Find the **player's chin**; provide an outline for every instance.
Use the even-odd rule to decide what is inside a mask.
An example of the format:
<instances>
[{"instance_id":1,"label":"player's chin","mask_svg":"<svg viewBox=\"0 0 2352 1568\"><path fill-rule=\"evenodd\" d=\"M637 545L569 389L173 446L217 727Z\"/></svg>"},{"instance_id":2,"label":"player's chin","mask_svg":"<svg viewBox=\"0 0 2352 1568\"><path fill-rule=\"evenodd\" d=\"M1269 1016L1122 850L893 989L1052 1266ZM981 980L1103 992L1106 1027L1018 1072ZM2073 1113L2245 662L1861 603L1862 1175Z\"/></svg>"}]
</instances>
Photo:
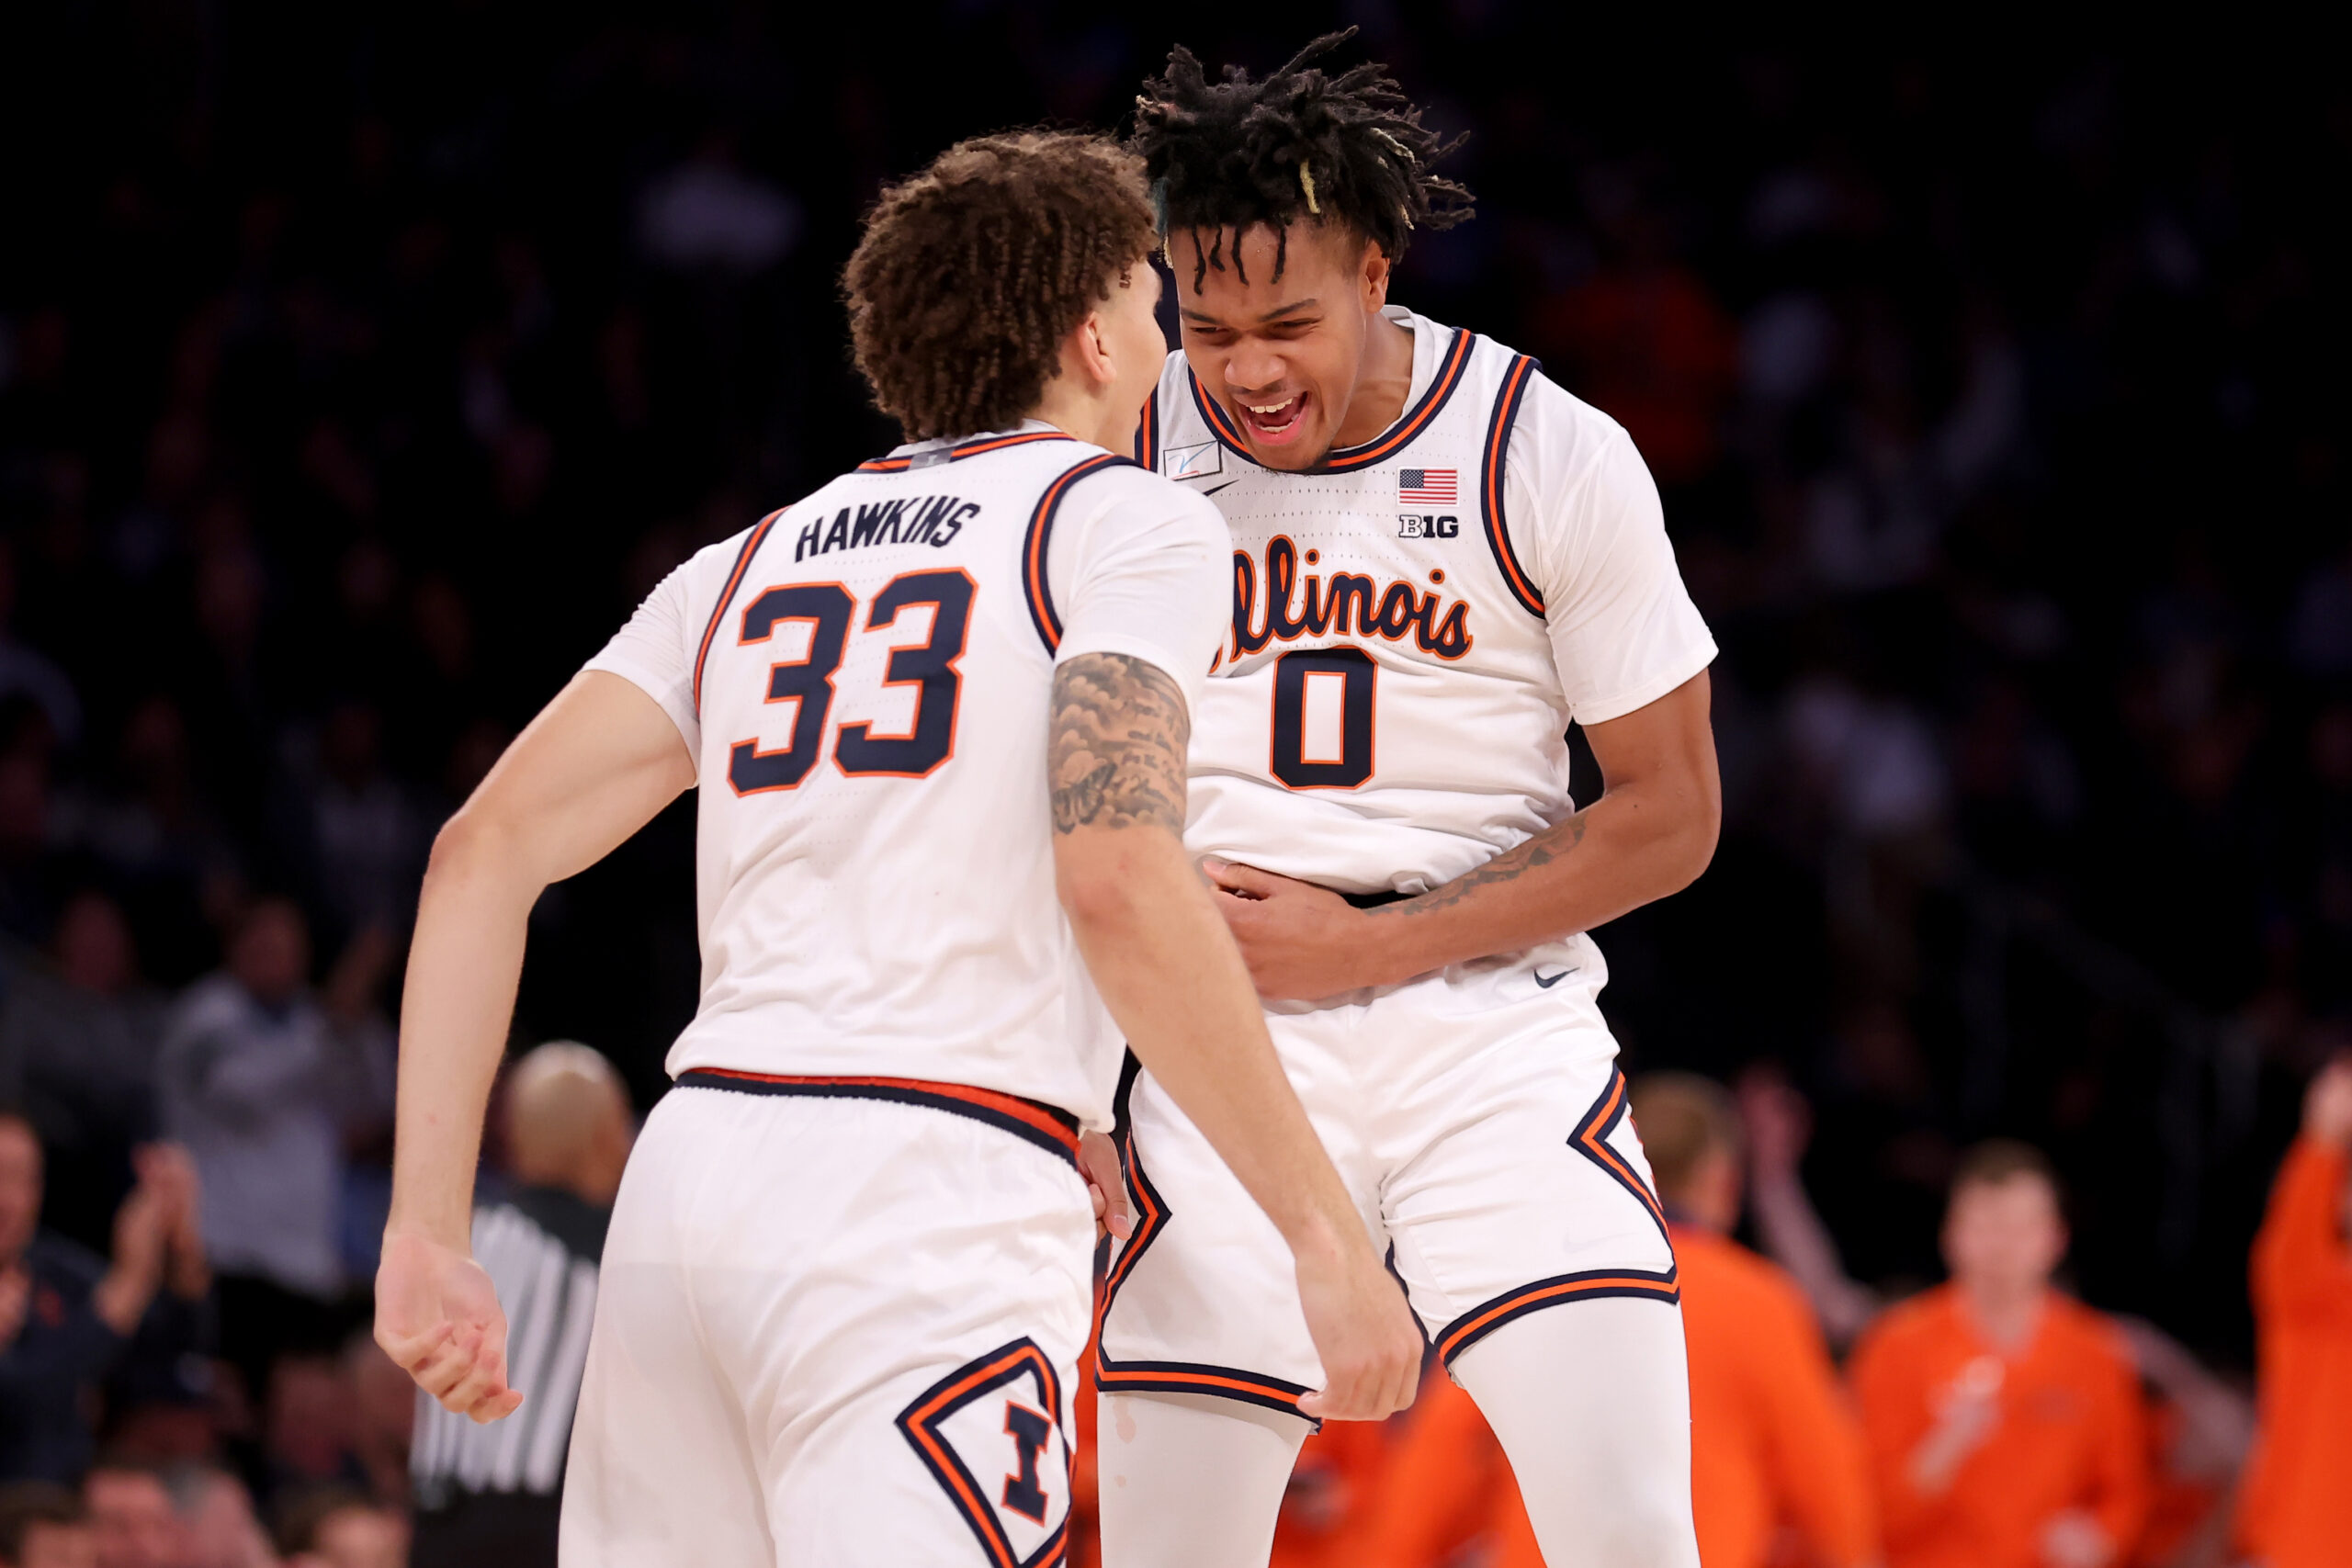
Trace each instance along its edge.
<instances>
[{"instance_id":1,"label":"player's chin","mask_svg":"<svg viewBox=\"0 0 2352 1568\"><path fill-rule=\"evenodd\" d=\"M1261 441L1254 433L1244 431L1252 460L1261 467L1273 471L1302 472L1315 468L1328 457L1331 445L1327 439L1297 440L1278 444Z\"/></svg>"}]
</instances>

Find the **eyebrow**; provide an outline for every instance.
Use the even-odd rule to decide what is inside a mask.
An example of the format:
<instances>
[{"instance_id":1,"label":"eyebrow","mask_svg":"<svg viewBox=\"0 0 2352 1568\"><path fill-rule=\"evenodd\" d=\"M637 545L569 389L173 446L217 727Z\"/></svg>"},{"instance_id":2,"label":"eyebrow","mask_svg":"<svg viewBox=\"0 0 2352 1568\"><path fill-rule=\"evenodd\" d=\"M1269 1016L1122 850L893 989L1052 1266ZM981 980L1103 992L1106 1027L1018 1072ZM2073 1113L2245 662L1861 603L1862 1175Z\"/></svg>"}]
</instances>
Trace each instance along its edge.
<instances>
[{"instance_id":1,"label":"eyebrow","mask_svg":"<svg viewBox=\"0 0 2352 1568\"><path fill-rule=\"evenodd\" d=\"M1319 299L1313 298L1286 304L1261 315L1255 324L1261 324L1315 310L1319 308ZM1217 318L1197 310L1184 309L1179 311L1184 319L1214 325L1224 325Z\"/></svg>"}]
</instances>

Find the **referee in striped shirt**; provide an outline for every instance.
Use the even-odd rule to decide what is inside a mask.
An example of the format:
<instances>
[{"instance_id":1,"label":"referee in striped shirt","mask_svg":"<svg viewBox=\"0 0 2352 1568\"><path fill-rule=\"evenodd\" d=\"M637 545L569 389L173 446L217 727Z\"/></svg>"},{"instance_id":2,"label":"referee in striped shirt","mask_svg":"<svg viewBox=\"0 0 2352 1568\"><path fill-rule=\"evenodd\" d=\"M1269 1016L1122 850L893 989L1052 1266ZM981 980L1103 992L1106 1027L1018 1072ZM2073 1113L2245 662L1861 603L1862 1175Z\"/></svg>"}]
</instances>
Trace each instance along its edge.
<instances>
[{"instance_id":1,"label":"referee in striped shirt","mask_svg":"<svg viewBox=\"0 0 2352 1568\"><path fill-rule=\"evenodd\" d=\"M412 1561L414 1568L555 1568L564 1462L588 1345L606 1224L635 1132L626 1089L606 1059L588 1046L567 1042L542 1044L521 1058L510 1074L502 1118L514 1190L477 1209L472 1230L473 1255L492 1278L507 1315L510 1378L529 1395L514 1416L487 1426L450 1413L420 1393L411 1461L417 1510Z\"/></svg>"}]
</instances>

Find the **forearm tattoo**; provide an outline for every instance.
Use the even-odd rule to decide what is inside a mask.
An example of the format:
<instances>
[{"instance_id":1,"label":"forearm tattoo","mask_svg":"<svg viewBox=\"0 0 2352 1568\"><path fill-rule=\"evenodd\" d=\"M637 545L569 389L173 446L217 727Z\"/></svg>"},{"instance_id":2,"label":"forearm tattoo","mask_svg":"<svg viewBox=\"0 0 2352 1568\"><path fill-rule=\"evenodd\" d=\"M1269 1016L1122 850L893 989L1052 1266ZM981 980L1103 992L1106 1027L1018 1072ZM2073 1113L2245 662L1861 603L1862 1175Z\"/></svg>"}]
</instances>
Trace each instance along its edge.
<instances>
[{"instance_id":1,"label":"forearm tattoo","mask_svg":"<svg viewBox=\"0 0 2352 1568\"><path fill-rule=\"evenodd\" d=\"M1170 677L1150 663L1125 655L1099 653L1078 656L1057 669L1051 691L1048 771L1055 830L1065 835L1084 825L1114 828L1153 824L1181 836L1186 817L1186 756L1190 721L1181 692Z\"/></svg>"},{"instance_id":2,"label":"forearm tattoo","mask_svg":"<svg viewBox=\"0 0 2352 1568\"><path fill-rule=\"evenodd\" d=\"M1587 814L1581 810L1553 828L1528 840L1459 877L1420 896L1377 908L1373 913L1405 918L1435 913L1453 908L1488 886L1513 881L1526 873L1565 858L1580 843L1587 828Z\"/></svg>"}]
</instances>

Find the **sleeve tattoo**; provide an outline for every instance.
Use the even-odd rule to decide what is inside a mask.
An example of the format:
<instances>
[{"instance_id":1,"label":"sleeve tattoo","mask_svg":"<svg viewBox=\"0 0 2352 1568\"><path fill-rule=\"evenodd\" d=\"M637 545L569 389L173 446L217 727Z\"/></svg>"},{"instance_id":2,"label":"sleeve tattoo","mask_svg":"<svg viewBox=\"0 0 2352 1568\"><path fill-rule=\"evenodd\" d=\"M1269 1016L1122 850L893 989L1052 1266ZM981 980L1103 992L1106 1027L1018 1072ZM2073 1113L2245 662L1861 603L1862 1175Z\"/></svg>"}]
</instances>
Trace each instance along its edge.
<instances>
[{"instance_id":1,"label":"sleeve tattoo","mask_svg":"<svg viewBox=\"0 0 2352 1568\"><path fill-rule=\"evenodd\" d=\"M1185 760L1190 721L1181 692L1172 679L1149 662L1121 654L1095 653L1076 657L1056 670L1051 694L1048 768L1054 829L1063 835L1081 827L1159 826L1181 837L1187 815Z\"/></svg>"},{"instance_id":2,"label":"sleeve tattoo","mask_svg":"<svg viewBox=\"0 0 2352 1568\"><path fill-rule=\"evenodd\" d=\"M1579 844L1587 830L1586 813L1581 810L1549 829L1493 858L1466 874L1427 893L1371 911L1375 915L1409 919L1449 909L1487 886L1508 882L1566 856Z\"/></svg>"}]
</instances>

